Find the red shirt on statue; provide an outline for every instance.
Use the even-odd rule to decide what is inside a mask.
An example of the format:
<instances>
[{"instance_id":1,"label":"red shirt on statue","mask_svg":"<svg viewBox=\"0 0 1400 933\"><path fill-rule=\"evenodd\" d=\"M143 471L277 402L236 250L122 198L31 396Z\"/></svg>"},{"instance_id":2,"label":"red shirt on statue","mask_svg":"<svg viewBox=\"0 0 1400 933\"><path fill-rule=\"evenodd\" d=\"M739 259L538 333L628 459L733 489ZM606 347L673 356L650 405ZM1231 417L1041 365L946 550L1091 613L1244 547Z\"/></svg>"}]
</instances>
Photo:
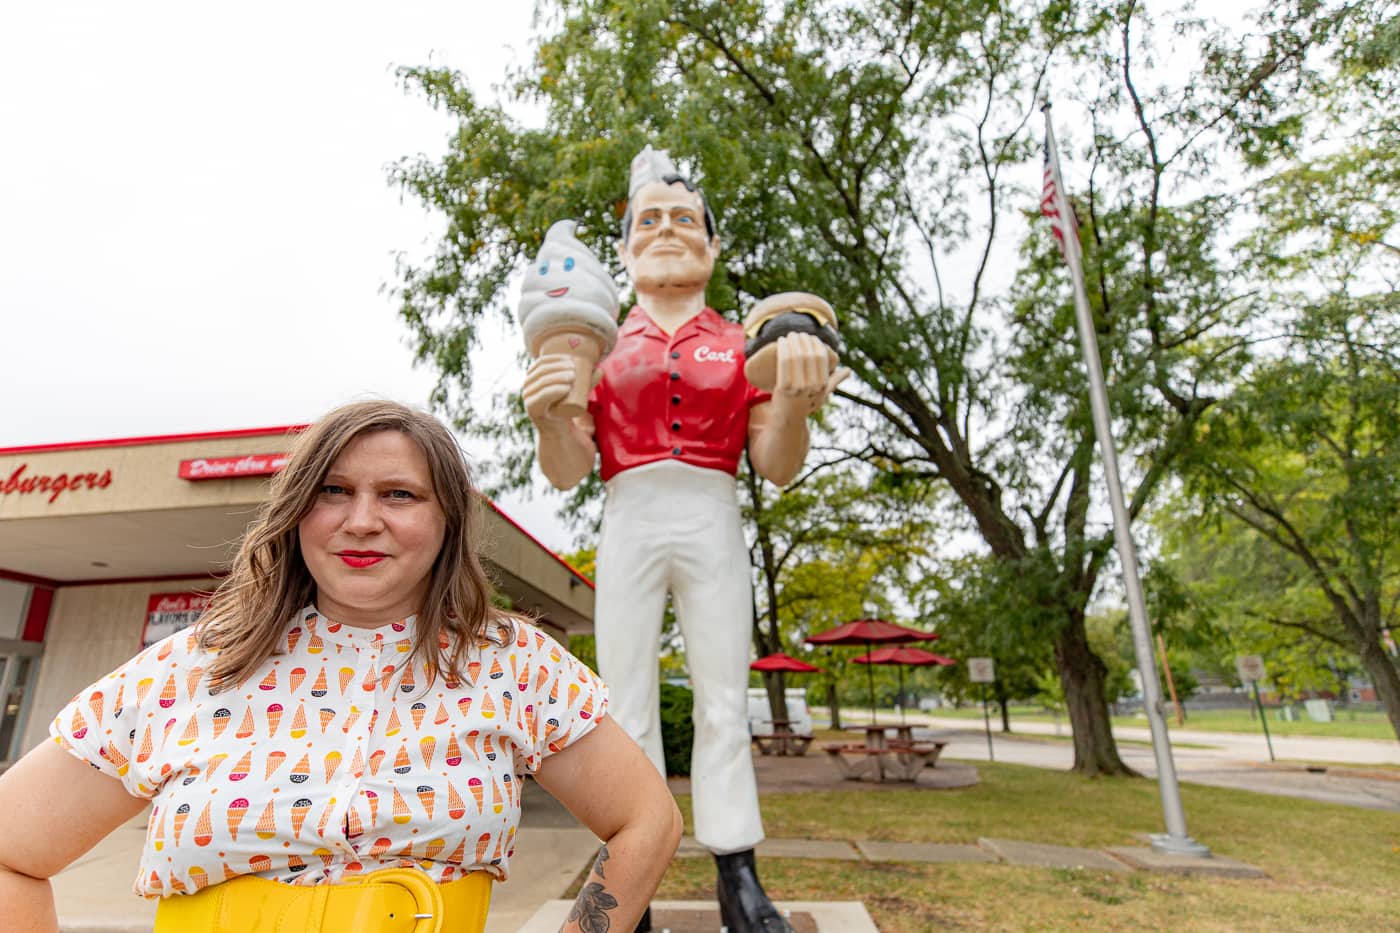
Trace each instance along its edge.
<instances>
[{"instance_id":1,"label":"red shirt on statue","mask_svg":"<svg viewBox=\"0 0 1400 933\"><path fill-rule=\"evenodd\" d=\"M743 376L745 335L740 325L726 321L708 307L670 336L660 329L640 306L634 306L622 324L615 349L601 362L601 379L589 396L589 411L595 423L595 438L601 457L601 477L605 482L621 471L668 458L734 475L746 444L750 408L771 398L770 394L754 388Z\"/></svg>"}]
</instances>

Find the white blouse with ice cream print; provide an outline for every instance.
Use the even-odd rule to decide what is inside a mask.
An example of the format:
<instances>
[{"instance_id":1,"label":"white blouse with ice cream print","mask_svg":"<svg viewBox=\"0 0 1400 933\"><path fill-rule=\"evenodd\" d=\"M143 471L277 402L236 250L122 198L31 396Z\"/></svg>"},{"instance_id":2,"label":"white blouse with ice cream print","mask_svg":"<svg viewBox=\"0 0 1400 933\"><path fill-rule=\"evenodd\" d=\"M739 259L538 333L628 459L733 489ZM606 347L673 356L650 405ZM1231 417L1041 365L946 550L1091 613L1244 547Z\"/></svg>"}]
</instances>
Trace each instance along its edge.
<instances>
[{"instance_id":1,"label":"white blouse with ice cream print","mask_svg":"<svg viewBox=\"0 0 1400 933\"><path fill-rule=\"evenodd\" d=\"M50 731L61 746L154 803L135 890L146 897L190 892L244 873L294 884L331 883L380 868L418 866L439 883L479 869L505 880L520 812L521 775L588 732L606 711L606 689L596 675L540 630L522 622L505 645L481 640L462 683L427 682L425 665L409 663L414 619L371 630L336 624L309 607L288 625L285 652L269 658L253 677L234 689L211 694L204 673L211 661L186 630L157 643L79 694L55 719Z\"/></svg>"}]
</instances>

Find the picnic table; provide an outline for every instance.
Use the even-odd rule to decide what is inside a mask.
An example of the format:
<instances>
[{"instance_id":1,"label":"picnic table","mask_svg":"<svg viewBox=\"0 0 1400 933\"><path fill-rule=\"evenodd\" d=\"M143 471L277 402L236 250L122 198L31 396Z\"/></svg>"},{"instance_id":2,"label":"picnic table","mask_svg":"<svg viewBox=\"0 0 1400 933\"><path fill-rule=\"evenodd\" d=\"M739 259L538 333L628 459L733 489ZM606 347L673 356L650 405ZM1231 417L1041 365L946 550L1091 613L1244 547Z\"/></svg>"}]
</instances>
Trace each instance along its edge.
<instances>
[{"instance_id":1,"label":"picnic table","mask_svg":"<svg viewBox=\"0 0 1400 933\"><path fill-rule=\"evenodd\" d=\"M768 734L752 733L751 740L762 755L780 755L803 756L813 739L813 735L796 733L792 731L793 722L786 720L770 720L765 722L773 728Z\"/></svg>"},{"instance_id":2,"label":"picnic table","mask_svg":"<svg viewBox=\"0 0 1400 933\"><path fill-rule=\"evenodd\" d=\"M907 725L899 725L874 724L870 725L847 727L848 731L865 733L865 739L864 744L872 748L882 749L914 744L913 726ZM896 733L892 739L888 734L891 729Z\"/></svg>"},{"instance_id":3,"label":"picnic table","mask_svg":"<svg viewBox=\"0 0 1400 933\"><path fill-rule=\"evenodd\" d=\"M851 727L851 731L864 732L867 740L862 743L831 743L822 747L847 780L858 780L871 776L880 781L915 781L923 767L933 767L946 744L942 741L915 741L912 727L905 725L870 725L858 727ZM890 729L895 730L894 738L887 735Z\"/></svg>"}]
</instances>

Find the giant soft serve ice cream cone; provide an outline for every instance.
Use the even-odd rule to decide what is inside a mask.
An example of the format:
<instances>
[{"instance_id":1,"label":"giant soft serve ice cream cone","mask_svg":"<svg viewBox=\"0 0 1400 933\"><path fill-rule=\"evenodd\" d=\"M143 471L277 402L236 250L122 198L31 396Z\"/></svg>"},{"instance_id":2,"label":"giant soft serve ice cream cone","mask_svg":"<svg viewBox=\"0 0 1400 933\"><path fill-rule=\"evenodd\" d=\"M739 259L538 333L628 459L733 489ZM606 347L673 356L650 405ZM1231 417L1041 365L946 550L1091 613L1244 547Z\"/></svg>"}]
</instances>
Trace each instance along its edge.
<instances>
[{"instance_id":1,"label":"giant soft serve ice cream cone","mask_svg":"<svg viewBox=\"0 0 1400 933\"><path fill-rule=\"evenodd\" d=\"M568 395L551 409L554 414L571 417L584 413L598 363L616 343L619 301L615 282L593 253L576 237L577 224L569 219L551 225L538 256L526 274L518 314L531 357L561 354L576 359L575 381Z\"/></svg>"}]
</instances>

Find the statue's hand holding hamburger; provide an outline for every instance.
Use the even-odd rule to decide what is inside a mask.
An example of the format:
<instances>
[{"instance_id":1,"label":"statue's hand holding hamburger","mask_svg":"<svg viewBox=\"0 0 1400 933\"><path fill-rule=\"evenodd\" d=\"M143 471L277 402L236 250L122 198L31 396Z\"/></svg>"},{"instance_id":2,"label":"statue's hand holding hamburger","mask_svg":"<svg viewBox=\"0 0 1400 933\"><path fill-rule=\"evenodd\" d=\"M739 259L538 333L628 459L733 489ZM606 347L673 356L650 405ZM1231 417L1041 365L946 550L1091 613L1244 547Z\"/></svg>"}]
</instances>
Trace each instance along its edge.
<instances>
[{"instance_id":1,"label":"statue's hand holding hamburger","mask_svg":"<svg viewBox=\"0 0 1400 933\"><path fill-rule=\"evenodd\" d=\"M745 318L746 347L745 377L753 386L773 393L774 402L805 417L821 407L838 384L850 375L850 370L838 365L840 345L835 314L829 303L812 293L787 292L771 296L757 303Z\"/></svg>"}]
</instances>

